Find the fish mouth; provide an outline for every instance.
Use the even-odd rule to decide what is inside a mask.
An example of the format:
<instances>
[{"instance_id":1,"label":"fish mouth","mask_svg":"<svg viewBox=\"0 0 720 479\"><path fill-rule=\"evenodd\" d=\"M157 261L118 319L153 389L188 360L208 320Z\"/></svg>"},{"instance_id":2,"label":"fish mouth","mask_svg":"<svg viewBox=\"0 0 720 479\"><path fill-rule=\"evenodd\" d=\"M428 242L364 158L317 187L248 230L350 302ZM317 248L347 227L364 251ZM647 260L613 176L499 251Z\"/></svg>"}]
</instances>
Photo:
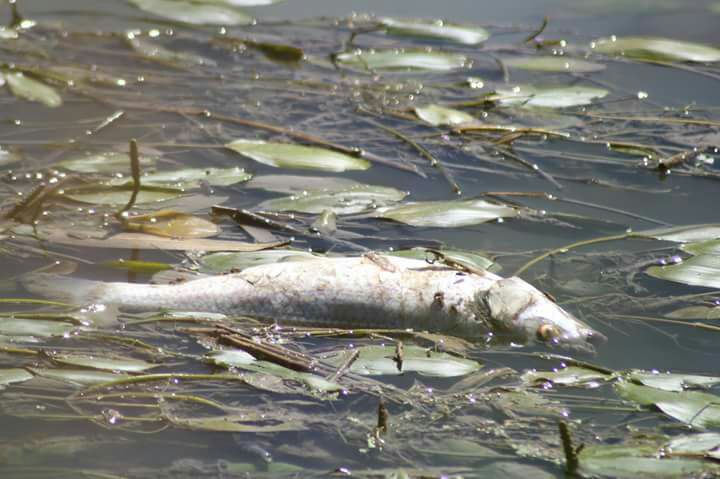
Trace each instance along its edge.
<instances>
[{"instance_id":1,"label":"fish mouth","mask_svg":"<svg viewBox=\"0 0 720 479\"><path fill-rule=\"evenodd\" d=\"M581 340L568 341L570 340L563 341L561 337L556 341L553 342L552 346L561 349L584 353L591 355L596 355L597 351L596 348L606 343L608 339L605 335L594 330L586 330L582 332Z\"/></svg>"}]
</instances>

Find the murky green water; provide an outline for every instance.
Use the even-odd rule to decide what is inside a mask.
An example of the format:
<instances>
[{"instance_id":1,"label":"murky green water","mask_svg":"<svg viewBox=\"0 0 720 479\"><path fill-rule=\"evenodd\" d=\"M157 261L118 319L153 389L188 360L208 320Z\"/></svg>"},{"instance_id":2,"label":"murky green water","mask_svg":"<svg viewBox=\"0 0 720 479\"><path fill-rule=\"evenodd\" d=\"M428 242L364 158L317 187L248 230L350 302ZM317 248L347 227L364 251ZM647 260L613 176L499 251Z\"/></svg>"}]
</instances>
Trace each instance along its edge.
<instances>
[{"instance_id":1,"label":"murky green water","mask_svg":"<svg viewBox=\"0 0 720 479\"><path fill-rule=\"evenodd\" d=\"M720 416L716 405L718 268L717 223L718 60L701 61L593 52L591 42L603 37L654 36L712 45L719 43L717 4L664 1L620 2L336 2L295 0L246 10L258 24L225 28L173 23L119 1L17 1L25 20L17 36L0 39L3 86L0 95L1 243L0 394L0 471L4 477L323 477L332 475L362 477L562 477L567 466L557 423L569 424L579 455L579 473L624 477L717 474L716 464ZM609 338L594 356L535 345L479 344L392 332L345 335L323 331L275 330L242 318L217 319L122 314L120 320L59 305L39 304L15 279L58 261L76 277L107 281L166 281L192 270L211 272L199 250L222 250L242 245L291 241L294 248L332 254L420 247L460 249L486 255L506 277L516 272ZM169 209L201 219L189 234L207 227L211 205L257 212L264 201L286 195L291 180L306 188L338 188L338 178L409 192L402 202L487 200L514 208L502 218L458 227L406 224L375 217L386 198L337 216L337 231L309 232L318 212L269 214L270 225L244 220L245 230L226 217L214 217L218 231L205 239L147 236L129 241L116 214L131 196L128 142L133 137L140 145L143 172L238 167L255 178L243 183L235 170L152 184L148 176L130 215ZM237 138L360 149L374 160L368 169L338 172L275 168L222 147ZM331 62L334 53L406 48L464 56L464 66L437 71L373 70ZM486 28L491 37L479 46L387 33L377 25L377 17L441 18ZM568 88L595 89L592 101L556 108L531 107L545 89L506 104L517 86L566 88L556 95L567 102ZM247 337L262 338L272 353L253 366L213 364L208 351L239 348ZM420 122L413 108L430 104L461 109L479 120L474 131ZM520 57L551 57L592 62L591 72L525 70L511 65ZM397 341L429 350L424 371L389 374ZM381 356L387 375L363 376L360 367L346 371L353 349L386 344ZM380 397L389 411L386 432L377 429ZM116 261L141 261L142 271L129 271ZM165 59L158 45L186 56ZM19 72L32 82L9 88ZM106 155L88 172L88 155ZM545 253L568 245L569 249L527 264ZM173 268L154 279L147 268ZM314 359L314 376L299 374ZM2 4L5 24L11 23L10 8ZM119 363L100 365L100 358L121 358ZM150 47L128 42L127 31ZM434 222L457 217L451 208ZM675 45L672 50L686 55L692 47ZM63 103L49 108L54 90ZM287 364L288 350L303 354ZM685 438L694 448L668 442ZM687 225L683 239L670 234ZM139 367L122 377L116 369ZM679 268L658 268L684 259ZM143 202L150 194L166 201Z\"/></svg>"}]
</instances>

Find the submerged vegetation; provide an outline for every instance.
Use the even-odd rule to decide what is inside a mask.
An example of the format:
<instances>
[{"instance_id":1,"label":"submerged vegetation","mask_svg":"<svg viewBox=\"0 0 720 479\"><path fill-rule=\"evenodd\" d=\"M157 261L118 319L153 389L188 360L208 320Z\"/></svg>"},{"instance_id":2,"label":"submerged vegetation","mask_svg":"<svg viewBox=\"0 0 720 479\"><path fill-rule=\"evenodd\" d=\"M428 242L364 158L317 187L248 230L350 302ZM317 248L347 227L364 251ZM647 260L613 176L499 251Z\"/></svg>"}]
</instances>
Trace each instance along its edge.
<instances>
[{"instance_id":1,"label":"submerged vegetation","mask_svg":"<svg viewBox=\"0 0 720 479\"><path fill-rule=\"evenodd\" d=\"M676 103L616 84L610 72L641 72L718 82L720 50L709 45L652 36L585 37L559 32L547 18L535 27L480 26L435 20L366 15L286 21L254 19L271 0L129 0L114 29L85 29L49 20L25 18L21 1L1 3L10 21L0 32L3 126L0 130L0 263L5 268L0 303L0 469L6 477L364 477L592 477L707 477L720 474L720 414L716 343L720 338L720 225L653 217L673 202L694 200L695 189L717 188L718 106ZM201 275L224 274L267 263L376 251L448 264L464 271L486 269L520 276L555 296L560 304L610 337L597 357L561 356L537 347L474 343L424 330L289 328L247 318L179 311L133 314L96 305L68 304L30 297L16 282L25 274L38 270L135 282L177 283ZM671 351L641 357L651 336ZM649 362L667 359L658 370Z\"/></svg>"}]
</instances>

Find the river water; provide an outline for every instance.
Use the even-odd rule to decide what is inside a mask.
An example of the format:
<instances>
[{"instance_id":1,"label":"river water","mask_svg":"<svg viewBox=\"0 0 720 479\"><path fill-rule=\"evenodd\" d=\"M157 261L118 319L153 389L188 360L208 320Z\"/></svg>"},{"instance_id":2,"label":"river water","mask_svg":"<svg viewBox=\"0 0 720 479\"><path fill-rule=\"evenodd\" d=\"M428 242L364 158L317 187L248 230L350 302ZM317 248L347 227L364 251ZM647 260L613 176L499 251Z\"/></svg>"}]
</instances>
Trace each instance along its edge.
<instances>
[{"instance_id":1,"label":"river water","mask_svg":"<svg viewBox=\"0 0 720 479\"><path fill-rule=\"evenodd\" d=\"M294 239L297 247L323 253L357 253L356 246L381 250L438 244L488 255L507 276L547 250L581 241L662 227L710 224L717 221L717 167L708 160L663 175L637 155L607 148L607 141L649 145L667 156L698 146L717 147L717 75L711 66L680 63L671 66L590 55L607 67L598 72L571 74L499 68L496 59L553 52L554 45L538 50L522 41L548 18L547 28L533 41L567 40L566 53L581 59L593 39L611 36L658 36L712 45L720 42L713 2L650 1L360 1L294 0L250 9L258 25L230 27L223 34L304 48L306 59L299 63L275 62L250 48L230 51L213 42L219 28L172 24L117 0L18 0L21 16L39 23L20 38L27 44L1 50L3 69L77 65L124 77L126 85L118 89L96 84L89 90L66 88L38 74L62 93L64 105L54 108L16 98L5 88L0 97L0 146L23 155L22 160L8 164L0 202L7 209L57 173L59 162L90 152L126 151L129 138L138 138L143 154L161 153L166 168L243 168L256 176L286 174L344 178L409 191L412 202L476 198L495 191L490 198L533 209L527 216L455 228L405 225L355 214L338 220L340 242L279 231L260 233L257 241ZM373 377L382 384L398 387L411 405L386 392L391 428L379 446L373 433L378 399L367 384L338 397L307 390L300 379L261 371L252 385L185 379L180 375L224 372L203 362L204 352L218 346L200 330L213 324L163 321L131 323L139 318L120 317L130 323L43 336L32 330L0 331L0 368L30 371L34 378L7 385L0 393L0 474L6 477L323 477L332 474L365 477L434 477L456 474L466 477L563 476L563 460L554 424L563 419L571 421L579 438L596 444L619 443L633 433L670 436L694 431L650 408L633 415L634 403L620 402L611 385L594 383L591 388L531 387L519 378L524 371L559 367L562 360L542 360L543 346L476 345L461 352L486 367L463 378L437 378L412 373ZM608 337L595 355L557 351L612 371L650 370L717 375L718 355L713 320L672 314L683 307L700 305L706 318L714 318L712 289L649 277L646 267L688 256L675 242L619 237L548 257L522 272L522 277L554 296L559 303ZM74 275L98 280L144 282L152 275L109 266L108 261L139 260L185 268L195 266L200 254L155 248L91 248L81 240L89 228L101 235L120 231L113 208L96 203L70 204L52 200L52 193L32 218L21 215L3 225L4 320L23 312L35 314L33 321L58 320L56 308L16 302L34 297L13 282L17 277L61 259L79 263ZM483 26L493 34L483 46L445 45L442 40L390 37L376 31L358 34L355 47L431 47L465 54L475 61L463 70L434 73L366 72L334 68L326 58L348 45L351 28L372 23L378 17L435 18ZM570 132L571 142L533 135L510 140L498 132L463 136L414 123L407 108L430 103L456 104L475 95L463 83L469 75L486 81L479 95L508 84L580 84L608 90L608 95L587 106L559 110L501 109L485 103L467 110L485 121ZM288 141L298 131L417 166L427 177L379 164L365 171L329 173L273 168L221 149L222 143L241 137ZM96 396L92 387L111 378L51 379L42 374L69 367L51 357L55 354L122 356L157 361L158 382L103 389L107 397ZM204 186L184 203L171 203L173 208L206 217L211 204L250 209L279 194L241 184ZM115 33L134 29L161 38L163 45L211 58L217 65L165 65L138 58ZM316 358L360 344L388 344L388 338L270 337ZM378 122L424 144L448 169L463 191L458 199L441 174L405 142L377 126ZM187 424L179 420L219 413L202 400L224 403L227 418L245 414L246 429ZM290 131L278 134L195 114L203 108L222 115L278 125ZM32 237L32 225L79 232L66 244ZM585 114L710 120L700 124L602 119ZM537 400L558 400L552 407L529 401L518 405L492 388L512 388ZM255 241L232 222L224 221L217 239ZM511 147L525 165L488 153L479 144ZM485 370L512 367L510 377L472 384ZM297 223L279 216L305 231L315 216L301 214ZM88 134L119 110L125 116ZM10 22L10 9L2 5L3 21ZM102 180L83 172L88 183ZM95 403L77 399L89 394Z\"/></svg>"}]
</instances>

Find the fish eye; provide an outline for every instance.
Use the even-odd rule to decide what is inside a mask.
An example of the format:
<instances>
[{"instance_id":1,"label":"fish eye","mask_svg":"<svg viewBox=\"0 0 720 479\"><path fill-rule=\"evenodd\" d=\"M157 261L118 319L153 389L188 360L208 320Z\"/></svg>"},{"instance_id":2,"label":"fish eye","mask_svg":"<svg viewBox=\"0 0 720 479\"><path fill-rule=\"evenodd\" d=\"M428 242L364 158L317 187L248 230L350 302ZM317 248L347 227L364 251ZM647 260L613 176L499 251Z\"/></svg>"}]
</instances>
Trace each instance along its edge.
<instances>
[{"instance_id":1,"label":"fish eye","mask_svg":"<svg viewBox=\"0 0 720 479\"><path fill-rule=\"evenodd\" d=\"M550 341L560 336L560 332L555 326L548 324L543 324L537 328L536 335L537 339L544 342Z\"/></svg>"}]
</instances>

